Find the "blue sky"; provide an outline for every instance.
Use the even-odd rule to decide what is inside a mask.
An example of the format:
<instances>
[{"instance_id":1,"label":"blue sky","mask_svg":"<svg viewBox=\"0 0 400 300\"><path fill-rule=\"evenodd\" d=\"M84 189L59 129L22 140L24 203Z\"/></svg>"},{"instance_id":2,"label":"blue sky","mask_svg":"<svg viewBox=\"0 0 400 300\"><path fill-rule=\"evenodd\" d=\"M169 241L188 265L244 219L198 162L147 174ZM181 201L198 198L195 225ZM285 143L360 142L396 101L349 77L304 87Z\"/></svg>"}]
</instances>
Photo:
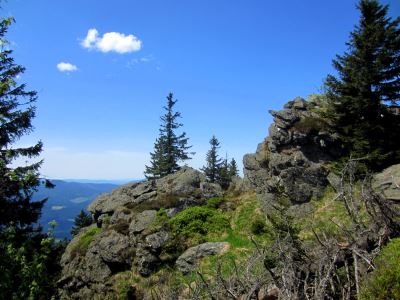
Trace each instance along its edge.
<instances>
[{"instance_id":1,"label":"blue sky","mask_svg":"<svg viewBox=\"0 0 400 300\"><path fill-rule=\"evenodd\" d=\"M305 97L319 92L326 74L333 72L331 61L334 56L343 52L351 30L358 20L356 1L287 0L283 1L251 0L215 0L185 1L181 0L99 1L10 0L3 5L2 16L14 16L16 20L7 37L11 42L16 62L28 68L19 80L38 92L37 115L34 121L35 131L19 142L24 145L41 139L44 143L42 174L50 178L78 178L101 179L141 178L158 132L160 115L168 93L173 92L177 99L176 109L182 113L184 126L196 155L188 164L197 168L203 165L210 138L214 133L221 142L220 154L235 158L240 164L245 153L254 152L258 143L266 136L271 120L268 110L281 108L284 103L297 96ZM386 0L392 16L400 13L400 1Z\"/></svg>"}]
</instances>

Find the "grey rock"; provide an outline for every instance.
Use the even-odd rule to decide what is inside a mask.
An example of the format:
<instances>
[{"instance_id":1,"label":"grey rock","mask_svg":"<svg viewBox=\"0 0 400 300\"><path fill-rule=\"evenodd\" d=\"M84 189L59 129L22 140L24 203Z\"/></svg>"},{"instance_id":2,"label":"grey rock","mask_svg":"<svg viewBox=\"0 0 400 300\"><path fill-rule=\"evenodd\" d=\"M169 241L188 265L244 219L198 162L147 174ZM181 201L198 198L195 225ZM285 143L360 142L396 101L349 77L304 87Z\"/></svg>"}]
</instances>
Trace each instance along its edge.
<instances>
[{"instance_id":1,"label":"grey rock","mask_svg":"<svg viewBox=\"0 0 400 300\"><path fill-rule=\"evenodd\" d=\"M132 221L129 227L129 231L130 235L138 234L148 227L153 221L155 219L157 211L153 210L146 210L136 215Z\"/></svg>"},{"instance_id":2,"label":"grey rock","mask_svg":"<svg viewBox=\"0 0 400 300\"><path fill-rule=\"evenodd\" d=\"M318 197L322 195L328 182L327 177L328 173L323 164L332 160L334 156L333 138L331 138L330 133L325 131L309 133L303 132L295 125L301 120L311 117L319 117L313 112L308 110L309 106L305 100L299 97L287 103L282 111L270 111L275 121L269 128L269 136L257 148L256 153L245 155L243 160L244 168L244 180L256 191L264 209L268 209L269 205L275 201L278 193L284 192L293 205L307 202L313 197Z\"/></svg>"},{"instance_id":3,"label":"grey rock","mask_svg":"<svg viewBox=\"0 0 400 300\"><path fill-rule=\"evenodd\" d=\"M341 181L340 177L332 172L330 172L327 177L327 179L329 183L333 188L336 192L339 192L341 187Z\"/></svg>"},{"instance_id":4,"label":"grey rock","mask_svg":"<svg viewBox=\"0 0 400 300\"><path fill-rule=\"evenodd\" d=\"M293 101L293 103L292 107L295 109L300 110L304 110L306 109L308 105L305 99L304 99L300 97L296 97Z\"/></svg>"},{"instance_id":5,"label":"grey rock","mask_svg":"<svg viewBox=\"0 0 400 300\"><path fill-rule=\"evenodd\" d=\"M85 283L89 283L94 282L101 283L105 281L112 273L108 265L103 261L96 248L88 249L88 251L84 259L84 263L78 266L77 270L79 270L81 274L81 278Z\"/></svg>"},{"instance_id":6,"label":"grey rock","mask_svg":"<svg viewBox=\"0 0 400 300\"><path fill-rule=\"evenodd\" d=\"M92 251L99 254L103 261L107 263L129 264L131 258L129 238L113 230L110 230L99 235L93 243Z\"/></svg>"},{"instance_id":7,"label":"grey rock","mask_svg":"<svg viewBox=\"0 0 400 300\"><path fill-rule=\"evenodd\" d=\"M123 207L118 207L114 212L110 219L110 224L116 224L122 221L127 223L131 223L132 220L134 215L132 210L127 209L129 208Z\"/></svg>"},{"instance_id":8,"label":"grey rock","mask_svg":"<svg viewBox=\"0 0 400 300\"><path fill-rule=\"evenodd\" d=\"M200 172L189 167L183 167L180 171L160 179L157 182L157 188L161 190L166 193L174 194L189 195L196 191L195 190L200 188L200 182L206 182L205 176Z\"/></svg>"},{"instance_id":9,"label":"grey rock","mask_svg":"<svg viewBox=\"0 0 400 300\"><path fill-rule=\"evenodd\" d=\"M198 260L207 256L209 256L224 253L229 247L229 243L223 242L218 243L204 243L194 247L187 249L176 261L176 266L183 274L187 274L194 270L196 267Z\"/></svg>"},{"instance_id":10,"label":"grey rock","mask_svg":"<svg viewBox=\"0 0 400 300\"><path fill-rule=\"evenodd\" d=\"M189 167L184 167L175 173L154 181L149 181L137 183L133 183L122 186L107 194L102 194L91 203L88 208L95 218L95 221L101 224L101 216L105 214L108 215L115 215L115 212L119 210L123 207L128 207L132 209L139 205L152 202L154 205L153 209L158 209L162 207L168 208L175 203L168 203L169 199L175 198L178 199L184 197L191 200L198 199L204 199L215 196L221 195L222 191L219 185L211 185L207 186L207 181L205 177L201 172ZM117 215L112 222L115 222Z\"/></svg>"},{"instance_id":11,"label":"grey rock","mask_svg":"<svg viewBox=\"0 0 400 300\"><path fill-rule=\"evenodd\" d=\"M219 197L223 195L223 192L221 186L215 183L203 182L201 182L200 185L200 189L204 197L204 198Z\"/></svg>"},{"instance_id":12,"label":"grey rock","mask_svg":"<svg viewBox=\"0 0 400 300\"><path fill-rule=\"evenodd\" d=\"M146 246L150 249L151 252L155 252L155 253L159 252L159 251L164 244L168 241L169 237L169 236L168 232L162 231L160 231L149 235L145 237Z\"/></svg>"},{"instance_id":13,"label":"grey rock","mask_svg":"<svg viewBox=\"0 0 400 300\"><path fill-rule=\"evenodd\" d=\"M152 188L151 184L146 182L147 183L131 183L123 186L116 189L110 193L106 193L101 195L97 198L88 206L88 210L93 214L96 220L102 214L112 214L118 207L122 207L130 203L135 203L136 198L140 197L147 193L152 192Z\"/></svg>"},{"instance_id":14,"label":"grey rock","mask_svg":"<svg viewBox=\"0 0 400 300\"><path fill-rule=\"evenodd\" d=\"M398 202L400 203L400 164L397 164L390 167L377 174L373 177L372 186L375 191L379 192L387 199L391 201Z\"/></svg>"},{"instance_id":15,"label":"grey rock","mask_svg":"<svg viewBox=\"0 0 400 300\"><path fill-rule=\"evenodd\" d=\"M137 265L137 269L138 271L141 275L146 277L152 274L160 263L160 259L154 254L152 254L149 250L148 251L144 245L139 244L139 245L138 249L136 253Z\"/></svg>"}]
</instances>

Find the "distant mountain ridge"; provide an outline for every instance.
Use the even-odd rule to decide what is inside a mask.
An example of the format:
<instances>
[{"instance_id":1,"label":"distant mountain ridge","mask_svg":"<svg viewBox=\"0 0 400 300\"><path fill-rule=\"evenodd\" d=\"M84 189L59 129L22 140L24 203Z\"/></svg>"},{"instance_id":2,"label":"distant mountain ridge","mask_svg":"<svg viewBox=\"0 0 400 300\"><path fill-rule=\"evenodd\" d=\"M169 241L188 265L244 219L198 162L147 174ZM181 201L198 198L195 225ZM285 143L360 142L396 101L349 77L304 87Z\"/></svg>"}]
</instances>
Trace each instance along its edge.
<instances>
[{"instance_id":1,"label":"distant mountain ridge","mask_svg":"<svg viewBox=\"0 0 400 300\"><path fill-rule=\"evenodd\" d=\"M126 184L132 182L137 182L145 180L146 179L113 179L115 180L107 179L61 179L61 181L68 182L81 183L85 183L104 184L108 184L121 185Z\"/></svg>"},{"instance_id":2,"label":"distant mountain ridge","mask_svg":"<svg viewBox=\"0 0 400 300\"><path fill-rule=\"evenodd\" d=\"M43 186L39 187L33 198L35 201L47 198L48 199L43 208L41 217L39 222L47 231L49 222L55 220L58 224L55 230L55 236L61 239L66 238L70 238L70 231L73 225L73 221L75 217L82 209L86 209L89 204L100 194L110 192L119 186L119 184L103 183L94 183L88 179L87 182L70 182L63 180L50 180L56 186L52 189L48 189Z\"/></svg>"}]
</instances>

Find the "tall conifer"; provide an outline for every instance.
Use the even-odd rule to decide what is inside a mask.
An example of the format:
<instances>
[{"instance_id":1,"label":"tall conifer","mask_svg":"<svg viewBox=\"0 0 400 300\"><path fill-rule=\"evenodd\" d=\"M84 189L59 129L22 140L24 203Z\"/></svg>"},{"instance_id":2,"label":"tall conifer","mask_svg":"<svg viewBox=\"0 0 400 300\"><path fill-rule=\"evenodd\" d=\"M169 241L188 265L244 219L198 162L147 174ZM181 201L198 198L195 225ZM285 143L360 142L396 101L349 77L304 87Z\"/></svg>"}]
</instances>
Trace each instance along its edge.
<instances>
[{"instance_id":1,"label":"tall conifer","mask_svg":"<svg viewBox=\"0 0 400 300\"><path fill-rule=\"evenodd\" d=\"M39 201L32 201L33 194L41 183L39 171L42 161L38 161L30 164L26 163L18 166L17 159L33 159L38 157L42 150L42 145L40 141L29 147L19 147L15 145L21 137L31 132L33 128L32 120L35 116L35 104L37 97L36 92L27 90L25 84L18 83L18 76L26 70L15 63L5 36L9 26L14 21L11 17L6 19L0 19L0 289L1 299L50 299L56 290L57 275L59 271L59 256L64 246L56 242L51 233L43 234L40 227L36 225L45 200Z\"/></svg>"},{"instance_id":2,"label":"tall conifer","mask_svg":"<svg viewBox=\"0 0 400 300\"><path fill-rule=\"evenodd\" d=\"M201 169L204 173L209 181L213 183L217 181L219 177L221 167L223 162L221 158L219 158L218 154L218 150L220 146L218 139L213 135L209 142L211 147L211 149L207 152L206 157L206 165Z\"/></svg>"},{"instance_id":3,"label":"tall conifer","mask_svg":"<svg viewBox=\"0 0 400 300\"><path fill-rule=\"evenodd\" d=\"M22 136L31 132L33 128L32 121L35 115L35 104L37 97L35 91L27 91L25 84L21 84L17 82L17 77L25 71L23 67L14 63L14 59L11 57L12 51L8 49L7 42L4 37L10 24L14 21L12 18L0 20L0 41L1 45L0 58L0 217L0 230L10 225L15 226L20 229L24 229L37 221L39 217L44 201L32 202L32 194L40 184L39 171L42 161L17 167L11 164L18 158L24 158L28 159L36 157L42 152L42 144L40 141L34 145L29 147L15 147L13 146Z\"/></svg>"},{"instance_id":4,"label":"tall conifer","mask_svg":"<svg viewBox=\"0 0 400 300\"><path fill-rule=\"evenodd\" d=\"M343 141L345 154L360 157L368 157L367 163L371 169L378 169L399 159L399 144L400 134L399 119L390 110L388 105L398 104L400 97L400 31L399 27L400 17L393 20L388 16L388 5L381 5L377 0L362 0L357 4L361 14L359 23L351 33L350 39L347 43L348 50L342 55L337 55L333 64L338 73L338 77L331 75L327 76L326 84L329 107L328 115Z\"/></svg>"},{"instance_id":5,"label":"tall conifer","mask_svg":"<svg viewBox=\"0 0 400 300\"><path fill-rule=\"evenodd\" d=\"M159 136L156 140L154 147L154 151L150 154L151 158L150 165L145 167L145 175L147 179L156 179L174 173L180 169L179 163L192 158L189 156L194 154L187 151L192 147L188 145L188 139L185 132L178 134L175 131L184 125L178 122L178 120L181 116L180 112L174 111L174 106L178 100L173 100L173 94L169 93L167 97L167 104L164 108L166 112L161 118L161 125L159 131Z\"/></svg>"}]
</instances>

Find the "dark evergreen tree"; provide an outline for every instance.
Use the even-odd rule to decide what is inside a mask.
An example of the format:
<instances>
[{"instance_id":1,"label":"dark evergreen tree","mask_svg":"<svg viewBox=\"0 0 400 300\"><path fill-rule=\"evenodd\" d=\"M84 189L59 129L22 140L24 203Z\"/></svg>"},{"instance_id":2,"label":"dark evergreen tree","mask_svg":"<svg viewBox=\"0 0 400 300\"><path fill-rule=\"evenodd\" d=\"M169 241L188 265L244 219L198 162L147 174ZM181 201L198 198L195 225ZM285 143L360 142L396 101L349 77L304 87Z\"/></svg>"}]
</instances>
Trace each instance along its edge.
<instances>
[{"instance_id":1,"label":"dark evergreen tree","mask_svg":"<svg viewBox=\"0 0 400 300\"><path fill-rule=\"evenodd\" d=\"M192 158L189 156L194 154L187 151L192 147L188 145L188 139L185 132L178 134L175 131L184 125L178 122L178 120L181 116L180 112L175 112L173 108L177 101L173 99L173 95L171 92L167 97L167 105L163 108L167 111L161 118L162 123L160 127L159 134L154 146L154 152L150 153L151 159L150 166L146 166L145 171L145 175L147 179L156 179L175 172L180 169L179 163Z\"/></svg>"},{"instance_id":2,"label":"dark evergreen tree","mask_svg":"<svg viewBox=\"0 0 400 300\"><path fill-rule=\"evenodd\" d=\"M229 170L228 158L226 157L227 158L223 159L218 169L218 175L216 181L223 189L227 189L229 187L231 180L232 176L231 178Z\"/></svg>"},{"instance_id":3,"label":"dark evergreen tree","mask_svg":"<svg viewBox=\"0 0 400 300\"><path fill-rule=\"evenodd\" d=\"M81 229L90 225L93 223L93 219L90 213L87 212L83 210L81 210L79 214L75 217L74 222L74 226L72 227L71 234L73 236L79 233L80 229Z\"/></svg>"},{"instance_id":4,"label":"dark evergreen tree","mask_svg":"<svg viewBox=\"0 0 400 300\"><path fill-rule=\"evenodd\" d=\"M16 77L24 72L24 68L14 63L14 59L11 57L12 51L7 49L7 41L3 38L13 20L13 18L2 19L0 23L0 39L2 47L0 54L0 216L0 230L10 225L23 229L30 226L38 220L44 201L32 202L32 194L36 190L40 183L39 171L42 161L31 164L18 167L11 166L12 162L18 158L25 157L28 159L36 157L42 152L42 143L40 142L30 147L20 148L13 146L22 136L32 131L32 119L35 115L35 108L34 104L37 98L35 91L27 91L25 84L17 84Z\"/></svg>"},{"instance_id":5,"label":"dark evergreen tree","mask_svg":"<svg viewBox=\"0 0 400 300\"><path fill-rule=\"evenodd\" d=\"M229 174L230 178L234 177L239 175L239 173L238 169L237 164L234 158L232 158L229 164L228 169Z\"/></svg>"},{"instance_id":6,"label":"dark evergreen tree","mask_svg":"<svg viewBox=\"0 0 400 300\"><path fill-rule=\"evenodd\" d=\"M378 169L399 160L400 119L391 112L388 106L398 103L400 98L400 31L399 27L400 17L393 20L387 16L389 6L381 5L377 0L362 0L357 4L361 14L359 23L351 34L350 39L347 44L348 50L342 55L337 55L333 64L338 73L337 77L329 75L326 80L327 95L329 104L327 115L343 141L344 154L359 157L368 157L367 164L369 168Z\"/></svg>"},{"instance_id":7,"label":"dark evergreen tree","mask_svg":"<svg viewBox=\"0 0 400 300\"><path fill-rule=\"evenodd\" d=\"M40 227L35 226L45 200L33 202L31 197L41 183L39 172L42 161L15 167L15 162L17 158L34 159L42 152L42 143L40 142L30 147L14 147L15 143L23 136L32 131L32 119L35 115L36 92L26 90L25 84L18 84L16 78L26 70L15 63L11 55L5 35L13 19L8 17L7 19L0 19L0 281L1 299L50 299L55 290L56 274L59 270L58 259L63 247L60 243L56 243L52 234L42 234Z\"/></svg>"},{"instance_id":8,"label":"dark evergreen tree","mask_svg":"<svg viewBox=\"0 0 400 300\"><path fill-rule=\"evenodd\" d=\"M213 135L209 142L211 146L211 149L207 152L206 157L206 165L201 169L204 173L209 181L213 183L217 181L219 176L220 170L221 167L223 162L221 158L219 158L218 153L218 149L220 148L218 139L214 136Z\"/></svg>"}]
</instances>

